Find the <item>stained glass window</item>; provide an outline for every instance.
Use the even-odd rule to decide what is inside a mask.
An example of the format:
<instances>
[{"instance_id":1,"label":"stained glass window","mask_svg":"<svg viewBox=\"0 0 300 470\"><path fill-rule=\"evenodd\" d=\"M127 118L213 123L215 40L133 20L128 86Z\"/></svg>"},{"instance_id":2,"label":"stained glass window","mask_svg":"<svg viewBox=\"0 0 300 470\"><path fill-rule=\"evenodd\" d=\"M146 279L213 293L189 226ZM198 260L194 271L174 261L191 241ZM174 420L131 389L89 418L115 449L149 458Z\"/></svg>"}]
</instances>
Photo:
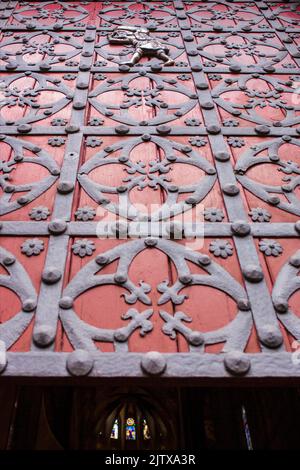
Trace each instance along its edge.
<instances>
[{"instance_id":1,"label":"stained glass window","mask_svg":"<svg viewBox=\"0 0 300 470\"><path fill-rule=\"evenodd\" d=\"M118 419L116 419L113 425L113 427L111 433L111 439L118 439L119 429Z\"/></svg>"},{"instance_id":2,"label":"stained glass window","mask_svg":"<svg viewBox=\"0 0 300 470\"><path fill-rule=\"evenodd\" d=\"M136 426L134 418L127 418L126 423L126 440L136 440Z\"/></svg>"},{"instance_id":3,"label":"stained glass window","mask_svg":"<svg viewBox=\"0 0 300 470\"><path fill-rule=\"evenodd\" d=\"M253 450L252 442L251 438L250 431L247 418L246 410L244 406L242 406L242 417L244 429L247 445L248 450Z\"/></svg>"},{"instance_id":4,"label":"stained glass window","mask_svg":"<svg viewBox=\"0 0 300 470\"><path fill-rule=\"evenodd\" d=\"M144 418L142 422L143 428L143 438L144 440L148 440L152 438L151 437L148 425L145 419Z\"/></svg>"}]
</instances>

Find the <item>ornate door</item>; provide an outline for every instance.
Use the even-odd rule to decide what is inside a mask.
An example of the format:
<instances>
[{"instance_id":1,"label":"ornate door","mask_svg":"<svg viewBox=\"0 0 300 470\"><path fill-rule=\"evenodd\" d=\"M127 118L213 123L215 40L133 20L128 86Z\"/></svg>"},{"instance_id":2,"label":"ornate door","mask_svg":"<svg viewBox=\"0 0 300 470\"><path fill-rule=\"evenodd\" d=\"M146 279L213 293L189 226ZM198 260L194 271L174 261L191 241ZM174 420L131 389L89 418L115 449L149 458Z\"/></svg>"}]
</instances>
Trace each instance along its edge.
<instances>
[{"instance_id":1,"label":"ornate door","mask_svg":"<svg viewBox=\"0 0 300 470\"><path fill-rule=\"evenodd\" d=\"M266 378L276 381L300 376L298 351L300 336L299 270L300 266L300 189L300 88L300 7L298 2L262 1L172 1L61 2L57 1L32 2L2 1L0 19L1 34L0 51L0 243L0 367L2 376L60 377L67 381L80 376L95 378L133 378L145 381L176 379L178 384L190 381L201 384L224 378L233 384Z\"/></svg>"}]
</instances>

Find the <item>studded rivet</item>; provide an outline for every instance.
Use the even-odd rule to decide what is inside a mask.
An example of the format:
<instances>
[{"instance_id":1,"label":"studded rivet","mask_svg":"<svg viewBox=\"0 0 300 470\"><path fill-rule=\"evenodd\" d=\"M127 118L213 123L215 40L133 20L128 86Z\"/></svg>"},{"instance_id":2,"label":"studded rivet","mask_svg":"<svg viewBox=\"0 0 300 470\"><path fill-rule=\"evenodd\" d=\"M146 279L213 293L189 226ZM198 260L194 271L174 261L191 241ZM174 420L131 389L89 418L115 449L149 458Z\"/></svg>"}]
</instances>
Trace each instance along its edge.
<instances>
[{"instance_id":1,"label":"studded rivet","mask_svg":"<svg viewBox=\"0 0 300 470\"><path fill-rule=\"evenodd\" d=\"M229 70L234 73L240 73L242 69L241 66L234 64L229 66Z\"/></svg>"},{"instance_id":2,"label":"studded rivet","mask_svg":"<svg viewBox=\"0 0 300 470\"><path fill-rule=\"evenodd\" d=\"M293 190L293 186L288 184L284 185L282 185L281 188L284 192L292 192Z\"/></svg>"},{"instance_id":3,"label":"studded rivet","mask_svg":"<svg viewBox=\"0 0 300 470\"><path fill-rule=\"evenodd\" d=\"M67 224L64 220L60 219L56 219L48 223L48 231L53 234L60 234L65 232L67 228Z\"/></svg>"},{"instance_id":4,"label":"studded rivet","mask_svg":"<svg viewBox=\"0 0 300 470\"><path fill-rule=\"evenodd\" d=\"M201 107L206 110L209 110L214 108L214 103L209 101L207 102L201 103Z\"/></svg>"},{"instance_id":5,"label":"studded rivet","mask_svg":"<svg viewBox=\"0 0 300 470\"><path fill-rule=\"evenodd\" d=\"M275 155L270 155L269 158L271 161L276 162L280 160L280 157L279 156L274 154Z\"/></svg>"},{"instance_id":6,"label":"studded rivet","mask_svg":"<svg viewBox=\"0 0 300 470\"><path fill-rule=\"evenodd\" d=\"M199 346L203 344L204 342L204 337L202 333L195 331L193 332L192 332L188 335L187 339L190 344L194 346Z\"/></svg>"},{"instance_id":7,"label":"studded rivet","mask_svg":"<svg viewBox=\"0 0 300 470\"><path fill-rule=\"evenodd\" d=\"M73 307L73 299L71 297L67 296L63 297L62 297L59 302L59 306L63 309L69 309Z\"/></svg>"},{"instance_id":8,"label":"studded rivet","mask_svg":"<svg viewBox=\"0 0 300 470\"><path fill-rule=\"evenodd\" d=\"M84 102L77 101L73 103L73 108L76 110L80 110L85 109L85 105L86 106Z\"/></svg>"},{"instance_id":9,"label":"studded rivet","mask_svg":"<svg viewBox=\"0 0 300 470\"><path fill-rule=\"evenodd\" d=\"M89 374L93 367L94 361L91 355L87 350L77 349L68 355L66 366L71 375L76 376L85 376Z\"/></svg>"},{"instance_id":10,"label":"studded rivet","mask_svg":"<svg viewBox=\"0 0 300 470\"><path fill-rule=\"evenodd\" d=\"M107 256L103 255L98 255L97 257L96 255L95 262L99 265L104 265L108 264L109 260L109 258Z\"/></svg>"},{"instance_id":11,"label":"studded rivet","mask_svg":"<svg viewBox=\"0 0 300 470\"><path fill-rule=\"evenodd\" d=\"M35 299L28 298L23 301L22 306L23 311L27 312L31 312L36 309L37 303Z\"/></svg>"},{"instance_id":12,"label":"studded rivet","mask_svg":"<svg viewBox=\"0 0 300 470\"><path fill-rule=\"evenodd\" d=\"M250 234L251 230L250 225L244 221L235 221L235 222L231 224L231 227L232 233L238 236L242 237L247 235Z\"/></svg>"},{"instance_id":13,"label":"studded rivet","mask_svg":"<svg viewBox=\"0 0 300 470\"><path fill-rule=\"evenodd\" d=\"M118 284L123 284L127 282L128 278L125 274L115 274L114 277L114 281Z\"/></svg>"},{"instance_id":14,"label":"studded rivet","mask_svg":"<svg viewBox=\"0 0 300 470\"><path fill-rule=\"evenodd\" d=\"M192 275L187 274L185 275L178 276L180 277L178 279L182 284L187 285L191 283L193 278L192 279Z\"/></svg>"},{"instance_id":15,"label":"studded rivet","mask_svg":"<svg viewBox=\"0 0 300 470\"><path fill-rule=\"evenodd\" d=\"M210 125L206 127L208 133L214 135L218 134L222 131L221 130L220 126L216 125Z\"/></svg>"},{"instance_id":16,"label":"studded rivet","mask_svg":"<svg viewBox=\"0 0 300 470\"><path fill-rule=\"evenodd\" d=\"M129 127L125 125L120 125L115 127L115 132L120 135L124 135L128 133L129 131Z\"/></svg>"},{"instance_id":17,"label":"studded rivet","mask_svg":"<svg viewBox=\"0 0 300 470\"><path fill-rule=\"evenodd\" d=\"M124 73L129 71L130 70L130 66L128 65L123 64L119 65L119 71Z\"/></svg>"},{"instance_id":18,"label":"studded rivet","mask_svg":"<svg viewBox=\"0 0 300 470\"><path fill-rule=\"evenodd\" d=\"M250 309L250 303L248 299L246 298L242 298L237 300L237 306L239 310L244 311L249 311Z\"/></svg>"},{"instance_id":19,"label":"studded rivet","mask_svg":"<svg viewBox=\"0 0 300 470\"><path fill-rule=\"evenodd\" d=\"M80 64L79 66L79 70L82 72L88 72L89 69L90 71L91 66L88 64Z\"/></svg>"},{"instance_id":20,"label":"studded rivet","mask_svg":"<svg viewBox=\"0 0 300 470\"><path fill-rule=\"evenodd\" d=\"M16 259L15 256L11 255L6 255L3 259L3 261L2 261L5 266L9 266L15 263Z\"/></svg>"},{"instance_id":21,"label":"studded rivet","mask_svg":"<svg viewBox=\"0 0 300 470\"><path fill-rule=\"evenodd\" d=\"M165 357L160 353L155 351L151 351L143 355L141 362L141 366L144 371L145 372L151 375L158 375L162 374L165 370L167 365Z\"/></svg>"},{"instance_id":22,"label":"studded rivet","mask_svg":"<svg viewBox=\"0 0 300 470\"><path fill-rule=\"evenodd\" d=\"M68 181L60 181L57 186L57 191L62 194L68 194L74 190L74 185L72 182Z\"/></svg>"},{"instance_id":23,"label":"studded rivet","mask_svg":"<svg viewBox=\"0 0 300 470\"><path fill-rule=\"evenodd\" d=\"M249 371L251 364L250 359L243 353L239 351L230 351L225 355L224 362L225 367L228 371L229 372L234 375L244 375Z\"/></svg>"},{"instance_id":24,"label":"studded rivet","mask_svg":"<svg viewBox=\"0 0 300 470\"><path fill-rule=\"evenodd\" d=\"M17 131L20 133L23 134L30 132L32 130L32 126L29 124L21 124L17 127Z\"/></svg>"},{"instance_id":25,"label":"studded rivet","mask_svg":"<svg viewBox=\"0 0 300 470\"><path fill-rule=\"evenodd\" d=\"M127 332L120 330L118 330L114 332L114 339L118 342L125 342L127 340L128 336L129 335L125 333Z\"/></svg>"},{"instance_id":26,"label":"studded rivet","mask_svg":"<svg viewBox=\"0 0 300 470\"><path fill-rule=\"evenodd\" d=\"M128 190L127 186L123 185L116 187L117 192L119 193L123 193L127 192L127 188Z\"/></svg>"},{"instance_id":27,"label":"studded rivet","mask_svg":"<svg viewBox=\"0 0 300 470\"><path fill-rule=\"evenodd\" d=\"M205 90L209 88L208 84L205 82L200 82L196 84L196 88L200 90Z\"/></svg>"},{"instance_id":28,"label":"studded rivet","mask_svg":"<svg viewBox=\"0 0 300 470\"><path fill-rule=\"evenodd\" d=\"M194 72L199 72L203 70L203 68L201 64L196 64L191 66L191 70Z\"/></svg>"},{"instance_id":29,"label":"studded rivet","mask_svg":"<svg viewBox=\"0 0 300 470\"><path fill-rule=\"evenodd\" d=\"M18 198L17 201L19 204L24 205L30 202L30 201L29 197L25 196L22 196Z\"/></svg>"},{"instance_id":30,"label":"studded rivet","mask_svg":"<svg viewBox=\"0 0 300 470\"><path fill-rule=\"evenodd\" d=\"M300 255L295 254L291 256L289 260L289 264L294 267L296 268L300 268Z\"/></svg>"},{"instance_id":31,"label":"studded rivet","mask_svg":"<svg viewBox=\"0 0 300 470\"><path fill-rule=\"evenodd\" d=\"M155 63L150 66L150 67L153 72L160 72L162 69L162 65L159 63Z\"/></svg>"},{"instance_id":32,"label":"studded rivet","mask_svg":"<svg viewBox=\"0 0 300 470\"><path fill-rule=\"evenodd\" d=\"M273 304L275 309L278 313L286 313L288 310L288 303L285 299L280 297L275 297L277 298L273 300Z\"/></svg>"},{"instance_id":33,"label":"studded rivet","mask_svg":"<svg viewBox=\"0 0 300 470\"><path fill-rule=\"evenodd\" d=\"M207 266L207 265L211 264L211 260L209 256L207 255L202 255L198 260L199 264L203 266Z\"/></svg>"},{"instance_id":34,"label":"studded rivet","mask_svg":"<svg viewBox=\"0 0 300 470\"><path fill-rule=\"evenodd\" d=\"M5 65L5 69L8 70L15 70L18 66L17 62L11 62L13 61L6 63Z\"/></svg>"},{"instance_id":35,"label":"studded rivet","mask_svg":"<svg viewBox=\"0 0 300 470\"><path fill-rule=\"evenodd\" d=\"M153 247L157 245L158 241L157 239L153 238L147 238L144 240L144 244L148 247Z\"/></svg>"},{"instance_id":36,"label":"studded rivet","mask_svg":"<svg viewBox=\"0 0 300 470\"><path fill-rule=\"evenodd\" d=\"M58 268L54 267L49 267L45 269L42 274L42 279L44 283L49 284L53 284L57 282L61 279L62 275L61 271Z\"/></svg>"},{"instance_id":37,"label":"studded rivet","mask_svg":"<svg viewBox=\"0 0 300 470\"><path fill-rule=\"evenodd\" d=\"M39 69L42 71L47 71L51 70L51 65L49 63L45 62L41 62L39 65Z\"/></svg>"},{"instance_id":38,"label":"studded rivet","mask_svg":"<svg viewBox=\"0 0 300 470\"><path fill-rule=\"evenodd\" d=\"M240 191L236 184L227 183L229 184L224 185L222 189L224 193L225 194L229 196L236 196Z\"/></svg>"},{"instance_id":39,"label":"studded rivet","mask_svg":"<svg viewBox=\"0 0 300 470\"><path fill-rule=\"evenodd\" d=\"M38 346L45 347L49 345L54 342L55 336L55 330L49 325L44 324L46 325L42 325L35 327L33 335L33 339L34 341Z\"/></svg>"},{"instance_id":40,"label":"studded rivet","mask_svg":"<svg viewBox=\"0 0 300 470\"><path fill-rule=\"evenodd\" d=\"M278 205L280 202L280 198L277 196L272 196L268 197L267 201L272 205Z\"/></svg>"},{"instance_id":41,"label":"studded rivet","mask_svg":"<svg viewBox=\"0 0 300 470\"><path fill-rule=\"evenodd\" d=\"M58 31L62 30L63 26L61 23L57 23L53 24L53 29L54 31Z\"/></svg>"},{"instance_id":42,"label":"studded rivet","mask_svg":"<svg viewBox=\"0 0 300 470\"><path fill-rule=\"evenodd\" d=\"M190 205L194 205L198 203L198 199L192 196L188 197L185 201L185 203L189 204Z\"/></svg>"},{"instance_id":43,"label":"studded rivet","mask_svg":"<svg viewBox=\"0 0 300 470\"><path fill-rule=\"evenodd\" d=\"M15 190L15 186L13 185L7 184L3 189L4 192L7 193L13 193Z\"/></svg>"},{"instance_id":44,"label":"studded rivet","mask_svg":"<svg viewBox=\"0 0 300 470\"><path fill-rule=\"evenodd\" d=\"M270 65L265 65L264 67L263 65L263 70L268 73L272 73L276 71L274 70L276 70L274 66Z\"/></svg>"},{"instance_id":45,"label":"studded rivet","mask_svg":"<svg viewBox=\"0 0 300 470\"><path fill-rule=\"evenodd\" d=\"M230 154L228 152L222 151L218 151L220 152L216 152L215 157L215 159L222 162L226 162L226 161L230 160Z\"/></svg>"},{"instance_id":46,"label":"studded rivet","mask_svg":"<svg viewBox=\"0 0 300 470\"><path fill-rule=\"evenodd\" d=\"M161 126L157 126L156 129L158 133L158 134L165 135L169 134L171 131L171 127L170 127L166 125L159 125Z\"/></svg>"},{"instance_id":47,"label":"studded rivet","mask_svg":"<svg viewBox=\"0 0 300 470\"><path fill-rule=\"evenodd\" d=\"M259 337L262 343L271 348L276 348L280 346L282 344L283 340L282 336L278 327L274 325L269 324L271 325L265 325L261 327L259 333Z\"/></svg>"},{"instance_id":48,"label":"studded rivet","mask_svg":"<svg viewBox=\"0 0 300 470\"><path fill-rule=\"evenodd\" d=\"M270 128L268 126L264 125L260 125L255 127L255 132L260 135L265 135L270 133Z\"/></svg>"},{"instance_id":49,"label":"studded rivet","mask_svg":"<svg viewBox=\"0 0 300 470\"><path fill-rule=\"evenodd\" d=\"M263 280L264 276L262 271L260 267L255 265L247 265L243 270L243 274L245 278L246 279L250 282L255 283L261 282Z\"/></svg>"},{"instance_id":50,"label":"studded rivet","mask_svg":"<svg viewBox=\"0 0 300 470\"><path fill-rule=\"evenodd\" d=\"M60 169L58 168L54 168L50 170L52 175L55 176L59 176L60 174Z\"/></svg>"},{"instance_id":51,"label":"studded rivet","mask_svg":"<svg viewBox=\"0 0 300 470\"><path fill-rule=\"evenodd\" d=\"M66 133L71 134L79 132L80 128L79 126L71 124L70 124L65 127L65 129Z\"/></svg>"}]
</instances>

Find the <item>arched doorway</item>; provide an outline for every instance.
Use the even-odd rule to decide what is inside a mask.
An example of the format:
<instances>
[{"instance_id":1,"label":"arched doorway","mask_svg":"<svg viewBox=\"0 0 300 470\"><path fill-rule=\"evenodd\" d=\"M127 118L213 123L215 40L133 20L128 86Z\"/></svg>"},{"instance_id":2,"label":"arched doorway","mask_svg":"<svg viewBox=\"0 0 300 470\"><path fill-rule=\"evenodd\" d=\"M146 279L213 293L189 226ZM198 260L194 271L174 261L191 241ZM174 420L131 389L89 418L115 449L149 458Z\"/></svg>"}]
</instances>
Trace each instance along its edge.
<instances>
[{"instance_id":1,"label":"arched doorway","mask_svg":"<svg viewBox=\"0 0 300 470\"><path fill-rule=\"evenodd\" d=\"M178 430L179 420L176 403L176 393L171 400L168 392L168 400L163 400L164 393L154 390L114 388L105 390L92 390L78 394L76 401L76 420L81 429L79 439L79 447L87 449L124 450L159 450L176 448L178 444Z\"/></svg>"}]
</instances>

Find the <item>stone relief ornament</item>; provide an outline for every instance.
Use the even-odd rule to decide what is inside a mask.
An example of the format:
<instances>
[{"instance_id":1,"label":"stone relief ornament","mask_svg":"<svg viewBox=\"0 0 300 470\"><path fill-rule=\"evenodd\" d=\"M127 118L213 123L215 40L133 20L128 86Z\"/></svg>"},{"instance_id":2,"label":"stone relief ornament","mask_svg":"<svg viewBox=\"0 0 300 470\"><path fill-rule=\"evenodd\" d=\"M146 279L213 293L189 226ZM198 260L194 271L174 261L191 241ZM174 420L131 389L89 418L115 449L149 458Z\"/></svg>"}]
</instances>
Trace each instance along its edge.
<instances>
[{"instance_id":1,"label":"stone relief ornament","mask_svg":"<svg viewBox=\"0 0 300 470\"><path fill-rule=\"evenodd\" d=\"M134 46L135 50L130 60L123 62L123 65L133 66L140 61L143 56L147 56L156 57L162 60L166 66L170 66L174 65L174 60L169 55L169 48L159 40L151 37L147 28L141 27L118 26L109 37L109 44L126 44Z\"/></svg>"}]
</instances>

